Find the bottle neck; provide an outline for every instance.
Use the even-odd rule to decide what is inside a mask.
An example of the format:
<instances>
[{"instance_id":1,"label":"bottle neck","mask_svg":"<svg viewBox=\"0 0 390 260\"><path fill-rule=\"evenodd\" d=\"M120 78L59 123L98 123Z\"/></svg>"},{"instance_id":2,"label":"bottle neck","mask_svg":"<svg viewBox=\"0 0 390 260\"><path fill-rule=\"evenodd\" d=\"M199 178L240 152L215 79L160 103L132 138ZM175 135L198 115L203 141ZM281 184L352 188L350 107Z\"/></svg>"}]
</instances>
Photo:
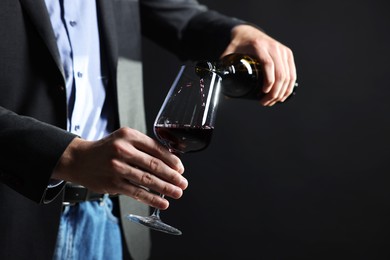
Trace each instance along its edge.
<instances>
[{"instance_id":1,"label":"bottle neck","mask_svg":"<svg viewBox=\"0 0 390 260\"><path fill-rule=\"evenodd\" d=\"M233 75L237 73L236 68L235 69L234 65L226 65L228 66L224 65L226 66L221 66L217 67L217 72L222 78L227 76L229 75Z\"/></svg>"},{"instance_id":2,"label":"bottle neck","mask_svg":"<svg viewBox=\"0 0 390 260\"><path fill-rule=\"evenodd\" d=\"M256 66L259 64L249 56L236 54L232 54L224 57L220 60L216 62L202 61L198 62L196 66L197 73L201 78L211 72L218 74L222 79L222 92L226 95L232 97L238 97L256 99L262 94L259 78L259 70Z\"/></svg>"},{"instance_id":3,"label":"bottle neck","mask_svg":"<svg viewBox=\"0 0 390 260\"><path fill-rule=\"evenodd\" d=\"M211 72L218 74L222 79L222 88L225 95L232 97L252 99L258 100L265 94L262 92L263 76L262 67L258 60L254 56L245 54L232 53L215 62L203 61L197 62L196 67L197 73L201 78ZM296 83L294 90L294 95L298 84Z\"/></svg>"},{"instance_id":4,"label":"bottle neck","mask_svg":"<svg viewBox=\"0 0 390 260\"><path fill-rule=\"evenodd\" d=\"M227 76L228 75L234 75L236 72L234 65L226 65L220 62L198 61L195 67L196 73L200 76L204 75L205 73L212 72L217 74L221 77L223 78Z\"/></svg>"}]
</instances>

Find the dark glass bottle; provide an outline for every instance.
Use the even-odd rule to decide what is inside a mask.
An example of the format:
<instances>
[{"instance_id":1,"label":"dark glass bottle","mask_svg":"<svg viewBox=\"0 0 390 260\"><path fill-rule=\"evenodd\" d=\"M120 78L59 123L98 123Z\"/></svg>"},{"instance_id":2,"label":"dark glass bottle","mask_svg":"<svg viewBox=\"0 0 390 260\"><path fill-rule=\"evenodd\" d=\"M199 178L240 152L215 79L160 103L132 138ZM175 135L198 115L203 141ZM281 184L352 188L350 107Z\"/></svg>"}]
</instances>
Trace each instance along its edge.
<instances>
[{"instance_id":1,"label":"dark glass bottle","mask_svg":"<svg viewBox=\"0 0 390 260\"><path fill-rule=\"evenodd\" d=\"M254 56L245 54L233 53L225 56L216 62L203 61L197 62L196 67L198 74L200 75L206 71L213 71L219 74L222 78L222 92L227 96L237 98L255 99L257 100L261 99L264 94L262 91L263 81L263 71L261 65ZM294 95L298 84L296 82L294 91L292 95Z\"/></svg>"}]
</instances>

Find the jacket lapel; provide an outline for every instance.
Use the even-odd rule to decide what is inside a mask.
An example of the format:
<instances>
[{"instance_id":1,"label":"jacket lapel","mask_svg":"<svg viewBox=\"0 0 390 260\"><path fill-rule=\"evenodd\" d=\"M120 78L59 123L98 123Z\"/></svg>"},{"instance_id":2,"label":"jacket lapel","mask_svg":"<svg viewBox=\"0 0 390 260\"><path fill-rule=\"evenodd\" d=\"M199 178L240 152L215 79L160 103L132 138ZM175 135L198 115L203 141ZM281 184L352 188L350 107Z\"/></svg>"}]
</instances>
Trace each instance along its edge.
<instances>
[{"instance_id":1,"label":"jacket lapel","mask_svg":"<svg viewBox=\"0 0 390 260\"><path fill-rule=\"evenodd\" d=\"M112 1L102 0L97 0L97 9L99 21L100 35L101 40L102 48L104 48L104 59L107 64L107 68L112 76L112 80L115 80L116 71L118 59L117 37L114 17L115 17L114 9Z\"/></svg>"},{"instance_id":2,"label":"jacket lapel","mask_svg":"<svg viewBox=\"0 0 390 260\"><path fill-rule=\"evenodd\" d=\"M54 34L51 23L44 0L20 0L20 2L24 8L24 9L29 16L32 22L35 26L38 32L41 36L59 69L64 76L63 66L62 66L61 59Z\"/></svg>"},{"instance_id":3,"label":"jacket lapel","mask_svg":"<svg viewBox=\"0 0 390 260\"><path fill-rule=\"evenodd\" d=\"M44 0L19 0L22 5L41 36L62 74L65 75L62 67L61 58L58 50L56 41ZM114 29L115 27L115 21L111 18L114 17L114 9L112 5L112 1L98 0L99 23L101 30L102 43L105 50L106 60L108 67L112 76L114 76L117 62L118 52L116 44L116 33Z\"/></svg>"}]
</instances>

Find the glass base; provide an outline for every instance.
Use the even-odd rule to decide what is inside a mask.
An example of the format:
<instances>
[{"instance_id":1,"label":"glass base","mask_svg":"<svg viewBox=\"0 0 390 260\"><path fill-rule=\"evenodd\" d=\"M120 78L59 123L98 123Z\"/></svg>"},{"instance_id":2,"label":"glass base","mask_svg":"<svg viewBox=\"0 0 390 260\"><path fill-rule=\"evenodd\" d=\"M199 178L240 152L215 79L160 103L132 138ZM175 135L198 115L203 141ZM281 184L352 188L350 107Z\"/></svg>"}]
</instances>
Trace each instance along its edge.
<instances>
[{"instance_id":1,"label":"glass base","mask_svg":"<svg viewBox=\"0 0 390 260\"><path fill-rule=\"evenodd\" d=\"M130 214L127 217L127 219L133 222L141 224L155 230L163 232L174 235L181 235L182 233L180 230L162 222L160 218L155 215L152 215L147 217Z\"/></svg>"}]
</instances>

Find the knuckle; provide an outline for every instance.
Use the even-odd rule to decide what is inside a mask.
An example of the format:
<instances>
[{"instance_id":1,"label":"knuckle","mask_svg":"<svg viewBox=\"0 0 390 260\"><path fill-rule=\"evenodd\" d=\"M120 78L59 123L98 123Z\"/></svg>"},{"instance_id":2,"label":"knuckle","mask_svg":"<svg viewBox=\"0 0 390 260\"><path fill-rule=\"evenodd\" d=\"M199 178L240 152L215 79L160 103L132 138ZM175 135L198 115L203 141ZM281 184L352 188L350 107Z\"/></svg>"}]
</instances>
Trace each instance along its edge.
<instances>
[{"instance_id":1,"label":"knuckle","mask_svg":"<svg viewBox=\"0 0 390 260\"><path fill-rule=\"evenodd\" d=\"M134 191L132 195L133 198L138 201L142 200L142 199L144 196L146 191L143 189L139 187L137 187Z\"/></svg>"},{"instance_id":2,"label":"knuckle","mask_svg":"<svg viewBox=\"0 0 390 260\"><path fill-rule=\"evenodd\" d=\"M286 52L289 58L293 58L293 52L290 48L286 47L284 48L286 48Z\"/></svg>"},{"instance_id":3,"label":"knuckle","mask_svg":"<svg viewBox=\"0 0 390 260\"><path fill-rule=\"evenodd\" d=\"M168 185L164 185L161 190L160 193L161 193L165 195L166 195L170 194L172 189L169 188Z\"/></svg>"},{"instance_id":4,"label":"knuckle","mask_svg":"<svg viewBox=\"0 0 390 260\"><path fill-rule=\"evenodd\" d=\"M172 198L178 199L179 198L182 196L182 191L181 189L177 189L170 185L164 185L160 192L163 194Z\"/></svg>"},{"instance_id":5,"label":"knuckle","mask_svg":"<svg viewBox=\"0 0 390 260\"><path fill-rule=\"evenodd\" d=\"M285 76L284 81L285 79L285 83L290 83L291 81L291 75L288 73L286 73Z\"/></svg>"},{"instance_id":6,"label":"knuckle","mask_svg":"<svg viewBox=\"0 0 390 260\"><path fill-rule=\"evenodd\" d=\"M283 82L285 82L287 77L287 74L283 71L281 71L279 70L275 72L275 75L278 80L278 81Z\"/></svg>"},{"instance_id":7,"label":"knuckle","mask_svg":"<svg viewBox=\"0 0 390 260\"><path fill-rule=\"evenodd\" d=\"M151 158L149 162L149 167L152 172L157 172L160 168L160 162L159 160L155 158Z\"/></svg>"},{"instance_id":8,"label":"knuckle","mask_svg":"<svg viewBox=\"0 0 390 260\"><path fill-rule=\"evenodd\" d=\"M122 154L130 152L129 151L129 150L122 141L118 140L114 140L112 144L112 150L115 157L121 156Z\"/></svg>"},{"instance_id":9,"label":"knuckle","mask_svg":"<svg viewBox=\"0 0 390 260\"><path fill-rule=\"evenodd\" d=\"M271 41L269 44L269 49L274 52L278 52L282 50L281 49L283 45L277 41Z\"/></svg>"},{"instance_id":10,"label":"knuckle","mask_svg":"<svg viewBox=\"0 0 390 260\"><path fill-rule=\"evenodd\" d=\"M266 86L273 86L275 84L275 80L272 78L266 78L264 84Z\"/></svg>"},{"instance_id":11,"label":"knuckle","mask_svg":"<svg viewBox=\"0 0 390 260\"><path fill-rule=\"evenodd\" d=\"M260 40L260 39L256 37L251 37L253 38L247 39L246 46L254 50L255 50L260 47L262 46L262 40Z\"/></svg>"},{"instance_id":12,"label":"knuckle","mask_svg":"<svg viewBox=\"0 0 390 260\"><path fill-rule=\"evenodd\" d=\"M166 146L165 148L162 144L161 146L158 142L155 142L155 144L154 148L159 154L163 154L163 153L167 152Z\"/></svg>"},{"instance_id":13,"label":"knuckle","mask_svg":"<svg viewBox=\"0 0 390 260\"><path fill-rule=\"evenodd\" d=\"M176 173L178 174L172 174L169 179L169 181L173 184L179 184L181 182L181 178L182 178L180 174Z\"/></svg>"},{"instance_id":14,"label":"knuckle","mask_svg":"<svg viewBox=\"0 0 390 260\"><path fill-rule=\"evenodd\" d=\"M153 183L153 176L151 174L144 172L146 173L144 173L141 175L140 184L147 186L148 186Z\"/></svg>"},{"instance_id":15,"label":"knuckle","mask_svg":"<svg viewBox=\"0 0 390 260\"><path fill-rule=\"evenodd\" d=\"M124 138L132 140L136 140L139 139L140 133L138 130L128 127L123 127L118 130L120 136Z\"/></svg>"},{"instance_id":16,"label":"knuckle","mask_svg":"<svg viewBox=\"0 0 390 260\"><path fill-rule=\"evenodd\" d=\"M274 62L273 64L273 60L272 57L268 56L270 57L265 57L262 59L263 65L264 66L273 66Z\"/></svg>"},{"instance_id":17,"label":"knuckle","mask_svg":"<svg viewBox=\"0 0 390 260\"><path fill-rule=\"evenodd\" d=\"M158 207L159 202L159 198L158 198L154 196L153 195L150 199L149 204L154 207Z\"/></svg>"},{"instance_id":18,"label":"knuckle","mask_svg":"<svg viewBox=\"0 0 390 260\"><path fill-rule=\"evenodd\" d=\"M123 172L125 167L124 168L123 162L122 164L119 160L115 159L111 159L110 161L109 159L109 166L111 170L112 168L115 172L119 172L119 173Z\"/></svg>"},{"instance_id":19,"label":"knuckle","mask_svg":"<svg viewBox=\"0 0 390 260\"><path fill-rule=\"evenodd\" d=\"M164 185L162 189L162 193L172 195L176 192L176 188L175 190L174 186L167 184L168 185Z\"/></svg>"},{"instance_id":20,"label":"knuckle","mask_svg":"<svg viewBox=\"0 0 390 260\"><path fill-rule=\"evenodd\" d=\"M290 76L290 80L292 84L296 82L297 78L297 77L296 73L292 73Z\"/></svg>"},{"instance_id":21,"label":"knuckle","mask_svg":"<svg viewBox=\"0 0 390 260\"><path fill-rule=\"evenodd\" d=\"M115 130L115 135L120 138L122 138L126 136L128 131L129 131L129 128L127 127L121 127L121 128L116 131Z\"/></svg>"}]
</instances>

